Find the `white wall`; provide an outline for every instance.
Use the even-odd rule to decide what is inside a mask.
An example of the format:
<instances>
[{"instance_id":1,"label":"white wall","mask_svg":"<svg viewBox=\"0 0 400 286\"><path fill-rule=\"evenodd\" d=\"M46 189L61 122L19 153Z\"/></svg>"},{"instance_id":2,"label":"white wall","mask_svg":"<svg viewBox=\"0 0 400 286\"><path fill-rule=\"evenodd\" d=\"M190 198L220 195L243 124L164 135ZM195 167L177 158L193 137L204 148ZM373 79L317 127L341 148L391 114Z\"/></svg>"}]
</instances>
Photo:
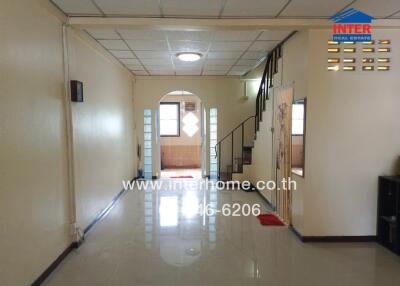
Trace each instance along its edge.
<instances>
[{"instance_id":1,"label":"white wall","mask_svg":"<svg viewBox=\"0 0 400 286\"><path fill-rule=\"evenodd\" d=\"M131 73L121 66L115 63L111 57L87 38L86 34L70 29L69 33L70 79L82 81L84 85L84 103L72 103L75 176L75 183L77 222L78 226L84 228L93 220L97 213L105 208L122 188L122 180L131 180L136 174L136 143L133 113L133 78Z\"/></svg>"},{"instance_id":2,"label":"white wall","mask_svg":"<svg viewBox=\"0 0 400 286\"><path fill-rule=\"evenodd\" d=\"M64 93L63 62L61 19L48 13L48 8L40 5L35 1L13 0L0 0L0 8L0 163L0 269L1 285L9 286L30 285L71 242L69 231L69 205L67 184L66 135L63 103Z\"/></svg>"},{"instance_id":3,"label":"white wall","mask_svg":"<svg viewBox=\"0 0 400 286\"><path fill-rule=\"evenodd\" d=\"M304 235L374 235L376 231L377 179L379 175L394 173L393 167L400 154L400 125L399 114L400 98L399 94L400 84L398 77L400 70L400 30L381 30L375 29L372 36L376 39L388 39L392 40L391 67L391 72L363 72L359 70L355 72L326 72L327 60L327 41L331 36L331 30L310 30L309 55L310 60L307 119L306 154L306 186ZM359 52L356 56L358 64L363 56Z\"/></svg>"},{"instance_id":4,"label":"white wall","mask_svg":"<svg viewBox=\"0 0 400 286\"><path fill-rule=\"evenodd\" d=\"M294 91L293 99L303 99L309 96L308 89L309 80L308 72L311 67L310 64L309 45L309 35L308 31L300 31L286 42L283 48L282 81L283 86L292 86ZM296 181L297 185L296 191L292 192L292 211L291 209L292 224L298 231L302 233L304 229L304 218L306 185L306 181L311 175L308 173L307 158L310 155L307 148L305 154L306 158L305 163L305 178L292 174L292 179ZM306 127L306 149L307 147L307 143L309 131L308 126L308 118L307 116Z\"/></svg>"},{"instance_id":5,"label":"white wall","mask_svg":"<svg viewBox=\"0 0 400 286\"><path fill-rule=\"evenodd\" d=\"M292 224L303 236L353 236L376 235L377 181L379 175L395 174L395 166L400 154L400 131L399 111L400 101L399 62L400 30L375 30L373 35L374 39L388 39L392 41L391 66L391 72L364 72L359 69L355 72L327 72L327 42L332 36L330 30L312 30L299 32L283 46L282 86L293 86L295 99L307 98L307 109L305 147L305 178L292 175L297 183L297 190L293 192L292 203ZM253 165L245 171L248 177L254 182L260 179L270 179L269 170L275 155L264 151L270 149L272 135L269 129L272 123L268 121L261 124L262 133L258 135L253 155ZM270 100L264 115L270 118L272 109ZM357 53L357 63L362 62L362 54ZM271 199L270 194L264 193L267 198Z\"/></svg>"},{"instance_id":6,"label":"white wall","mask_svg":"<svg viewBox=\"0 0 400 286\"><path fill-rule=\"evenodd\" d=\"M8 286L30 285L72 242L70 230L72 214L68 184L67 137L66 125L63 58L62 23L67 20L48 1L0 0L0 178L0 284ZM121 179L131 179L135 172L135 148L132 97L132 76L93 45L87 43L73 32L70 39L71 63L71 76L84 82L85 103L73 104L75 165L78 217L78 223L83 228L122 189Z\"/></svg>"},{"instance_id":7,"label":"white wall","mask_svg":"<svg viewBox=\"0 0 400 286\"><path fill-rule=\"evenodd\" d=\"M376 30L372 36L376 39L388 39L392 41L391 66L391 72L364 72L359 70L355 72L327 72L327 42L331 37L331 31L327 30L300 31L283 46L283 63L281 81L283 86L293 86L295 99L307 98L307 104L305 164L305 178L292 174L297 183L297 190L292 193L292 225L304 236L351 236L376 235L377 179L379 175L395 174L395 167L400 154L400 123L398 119L400 102L399 92L400 86L398 79L400 54L396 52L400 45L399 30ZM272 124L273 101L269 99L253 153L253 164L245 170L246 175L253 183L262 179L274 179L270 170L276 155L271 150L272 135L270 131ZM358 64L362 59L362 53L355 54ZM269 200L273 199L270 192L263 192Z\"/></svg>"}]
</instances>

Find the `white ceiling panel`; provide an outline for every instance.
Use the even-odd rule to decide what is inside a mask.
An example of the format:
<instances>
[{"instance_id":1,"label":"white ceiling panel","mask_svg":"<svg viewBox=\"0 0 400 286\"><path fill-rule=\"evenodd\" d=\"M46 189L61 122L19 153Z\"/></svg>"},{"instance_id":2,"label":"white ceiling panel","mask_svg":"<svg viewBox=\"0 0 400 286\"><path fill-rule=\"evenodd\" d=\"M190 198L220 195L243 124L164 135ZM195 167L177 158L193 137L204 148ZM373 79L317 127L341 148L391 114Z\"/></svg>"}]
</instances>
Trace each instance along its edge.
<instances>
[{"instance_id":1,"label":"white ceiling panel","mask_svg":"<svg viewBox=\"0 0 400 286\"><path fill-rule=\"evenodd\" d=\"M246 66L234 65L236 66L232 67L231 71L245 72L249 70L250 68L251 70L251 66Z\"/></svg>"},{"instance_id":2,"label":"white ceiling panel","mask_svg":"<svg viewBox=\"0 0 400 286\"><path fill-rule=\"evenodd\" d=\"M77 15L82 14L101 15L101 13L96 7L90 0L52 0L53 4L54 3L67 14L75 14Z\"/></svg>"},{"instance_id":3,"label":"white ceiling panel","mask_svg":"<svg viewBox=\"0 0 400 286\"><path fill-rule=\"evenodd\" d=\"M188 68L192 69L196 68L197 69L201 69L203 65L204 61L205 60L201 60L196 62L187 62L181 61L175 58L174 60L174 64L177 69L180 68L184 69Z\"/></svg>"},{"instance_id":4,"label":"white ceiling panel","mask_svg":"<svg viewBox=\"0 0 400 286\"><path fill-rule=\"evenodd\" d=\"M126 45L124 41L120 40L99 40L99 41L106 49L119 50L129 50L128 46Z\"/></svg>"},{"instance_id":5,"label":"white ceiling panel","mask_svg":"<svg viewBox=\"0 0 400 286\"><path fill-rule=\"evenodd\" d=\"M146 1L140 0L94 0L97 4L102 10L106 15L132 15L139 16L143 15L150 16L148 15L155 16L160 16L160 9L158 0L144 0Z\"/></svg>"},{"instance_id":6,"label":"white ceiling panel","mask_svg":"<svg viewBox=\"0 0 400 286\"><path fill-rule=\"evenodd\" d=\"M249 47L250 43L251 42L214 42L211 47L211 51L243 51L245 50Z\"/></svg>"},{"instance_id":7,"label":"white ceiling panel","mask_svg":"<svg viewBox=\"0 0 400 286\"><path fill-rule=\"evenodd\" d=\"M163 73L166 74L173 74L174 72L175 71L171 68L165 68L162 67L158 68L146 69L148 70L150 74L156 74L158 75Z\"/></svg>"},{"instance_id":8,"label":"white ceiling panel","mask_svg":"<svg viewBox=\"0 0 400 286\"><path fill-rule=\"evenodd\" d=\"M250 31L190 31L186 30L176 31L167 31L123 29L117 30L107 29L89 29L88 33L95 38L114 56L133 71L148 72L149 75L174 74L174 73L196 75L203 71L207 74L221 74L231 72L231 75L243 74L253 67L273 48L285 37L291 32L287 31L264 31L260 30ZM176 54L183 51L194 52L200 52L203 56L200 61L190 63L181 61L176 58ZM257 39L277 39L272 41ZM123 39L116 39L119 35ZM214 37L220 41L213 41Z\"/></svg>"},{"instance_id":9,"label":"white ceiling panel","mask_svg":"<svg viewBox=\"0 0 400 286\"><path fill-rule=\"evenodd\" d=\"M352 5L350 7L360 10L372 16L381 18L386 17L400 10L400 1L398 0L387 0L383 1L375 0L365 0L361 1L357 1Z\"/></svg>"},{"instance_id":10,"label":"white ceiling panel","mask_svg":"<svg viewBox=\"0 0 400 286\"><path fill-rule=\"evenodd\" d=\"M169 64L171 63L171 59L169 58L167 59L140 59L143 64L146 65L156 65L157 67L157 65L161 66L159 65Z\"/></svg>"},{"instance_id":11,"label":"white ceiling panel","mask_svg":"<svg viewBox=\"0 0 400 286\"><path fill-rule=\"evenodd\" d=\"M124 29L119 29L118 31L121 35L123 39L130 40L166 40L166 38L164 32L160 31L152 30L144 30Z\"/></svg>"},{"instance_id":12,"label":"white ceiling panel","mask_svg":"<svg viewBox=\"0 0 400 286\"><path fill-rule=\"evenodd\" d=\"M257 41L252 44L252 45L249 49L249 51L255 51L266 52L271 50L280 42L276 41Z\"/></svg>"},{"instance_id":13,"label":"white ceiling panel","mask_svg":"<svg viewBox=\"0 0 400 286\"><path fill-rule=\"evenodd\" d=\"M397 18L395 19L400 18L400 12L397 13L392 15L390 18Z\"/></svg>"},{"instance_id":14,"label":"white ceiling panel","mask_svg":"<svg viewBox=\"0 0 400 286\"><path fill-rule=\"evenodd\" d=\"M237 65L241 65L245 66L243 65L250 66L255 66L253 65L257 64L258 60L241 59L240 59L237 63Z\"/></svg>"},{"instance_id":15,"label":"white ceiling panel","mask_svg":"<svg viewBox=\"0 0 400 286\"><path fill-rule=\"evenodd\" d=\"M140 76L138 75L146 76L149 74L145 71L133 71L134 74Z\"/></svg>"},{"instance_id":16,"label":"white ceiling panel","mask_svg":"<svg viewBox=\"0 0 400 286\"><path fill-rule=\"evenodd\" d=\"M264 31L258 39L259 40L266 40L273 41L271 40L281 41L285 39L292 31L275 31L267 30L269 31Z\"/></svg>"},{"instance_id":17,"label":"white ceiling panel","mask_svg":"<svg viewBox=\"0 0 400 286\"><path fill-rule=\"evenodd\" d=\"M178 52L182 51L199 52L203 52L207 51L209 46L209 42L189 41L169 41L170 45L172 51L176 51Z\"/></svg>"},{"instance_id":18,"label":"white ceiling panel","mask_svg":"<svg viewBox=\"0 0 400 286\"><path fill-rule=\"evenodd\" d=\"M151 71L162 70L173 70L173 68L172 63L163 63L165 64L155 65L145 65L146 69L150 71L151 73Z\"/></svg>"},{"instance_id":19,"label":"white ceiling panel","mask_svg":"<svg viewBox=\"0 0 400 286\"><path fill-rule=\"evenodd\" d=\"M209 52L208 55L208 59L236 59L240 57L242 53L243 52Z\"/></svg>"},{"instance_id":20,"label":"white ceiling panel","mask_svg":"<svg viewBox=\"0 0 400 286\"><path fill-rule=\"evenodd\" d=\"M220 66L233 65L236 61L236 59L207 59L206 62L207 65L222 65Z\"/></svg>"},{"instance_id":21,"label":"white ceiling panel","mask_svg":"<svg viewBox=\"0 0 400 286\"><path fill-rule=\"evenodd\" d=\"M260 33L260 31L256 30L249 31L243 30L245 31L216 31L215 34L214 40L217 41L251 41L255 40Z\"/></svg>"},{"instance_id":22,"label":"white ceiling panel","mask_svg":"<svg viewBox=\"0 0 400 286\"><path fill-rule=\"evenodd\" d=\"M344 7L352 2L352 0L292 0L289 4L279 16L294 17L328 17L332 16L344 8Z\"/></svg>"},{"instance_id":23,"label":"white ceiling panel","mask_svg":"<svg viewBox=\"0 0 400 286\"><path fill-rule=\"evenodd\" d=\"M239 71L230 71L228 74L228 75L233 76L243 76L241 75L245 74L245 72Z\"/></svg>"},{"instance_id":24,"label":"white ceiling panel","mask_svg":"<svg viewBox=\"0 0 400 286\"><path fill-rule=\"evenodd\" d=\"M131 70L136 71L140 71L144 70L144 67L141 65L125 65Z\"/></svg>"},{"instance_id":25,"label":"white ceiling panel","mask_svg":"<svg viewBox=\"0 0 400 286\"><path fill-rule=\"evenodd\" d=\"M176 70L176 75L189 75L196 76L201 75L201 70Z\"/></svg>"},{"instance_id":26,"label":"white ceiling panel","mask_svg":"<svg viewBox=\"0 0 400 286\"><path fill-rule=\"evenodd\" d=\"M154 51L168 51L168 46L166 41L159 41L153 40L155 41L149 40L127 40L127 42L129 46L132 50Z\"/></svg>"},{"instance_id":27,"label":"white ceiling panel","mask_svg":"<svg viewBox=\"0 0 400 286\"><path fill-rule=\"evenodd\" d=\"M222 6L223 0L183 0L185 1L179 0L160 0L163 8L164 15L169 16L192 16L213 17L217 17L219 14Z\"/></svg>"},{"instance_id":28,"label":"white ceiling panel","mask_svg":"<svg viewBox=\"0 0 400 286\"><path fill-rule=\"evenodd\" d=\"M175 69L180 71L197 71L202 69L202 66L200 65L196 65L192 66L176 66Z\"/></svg>"},{"instance_id":29,"label":"white ceiling panel","mask_svg":"<svg viewBox=\"0 0 400 286\"><path fill-rule=\"evenodd\" d=\"M205 70L204 72L203 70L203 75L214 75L218 76L221 75L225 75L226 73L226 71L209 71Z\"/></svg>"},{"instance_id":30,"label":"white ceiling panel","mask_svg":"<svg viewBox=\"0 0 400 286\"><path fill-rule=\"evenodd\" d=\"M264 52L256 52L248 51L250 52L246 52L242 57L242 59L255 59L257 60L262 58L262 57L266 56L266 53Z\"/></svg>"},{"instance_id":31,"label":"white ceiling panel","mask_svg":"<svg viewBox=\"0 0 400 286\"><path fill-rule=\"evenodd\" d=\"M247 1L241 0L227 0L222 16L225 17L263 17L261 18L269 17L273 17L277 15L287 2L287 0L245 0Z\"/></svg>"},{"instance_id":32,"label":"white ceiling panel","mask_svg":"<svg viewBox=\"0 0 400 286\"><path fill-rule=\"evenodd\" d=\"M100 39L112 39L110 40L117 39L121 39L119 35L117 34L115 30L111 29L86 29L87 32L94 38L99 40Z\"/></svg>"},{"instance_id":33,"label":"white ceiling panel","mask_svg":"<svg viewBox=\"0 0 400 286\"><path fill-rule=\"evenodd\" d=\"M170 55L169 51L136 51L135 54L136 54L138 58L145 59L169 59L171 55Z\"/></svg>"},{"instance_id":34,"label":"white ceiling panel","mask_svg":"<svg viewBox=\"0 0 400 286\"><path fill-rule=\"evenodd\" d=\"M175 70L178 71L178 70L181 71L187 71L192 70L190 71L197 70L195 71L199 70L202 70L202 65L187 66L181 65L175 65Z\"/></svg>"},{"instance_id":35,"label":"white ceiling panel","mask_svg":"<svg viewBox=\"0 0 400 286\"><path fill-rule=\"evenodd\" d=\"M206 65L204 68L205 71L223 71L227 72L231 67L231 65L222 66L220 65Z\"/></svg>"},{"instance_id":36,"label":"white ceiling panel","mask_svg":"<svg viewBox=\"0 0 400 286\"><path fill-rule=\"evenodd\" d=\"M121 62L127 65L140 65L140 62L136 59L120 59Z\"/></svg>"},{"instance_id":37,"label":"white ceiling panel","mask_svg":"<svg viewBox=\"0 0 400 286\"><path fill-rule=\"evenodd\" d=\"M109 50L111 54L112 54L116 57L122 59L128 59L135 58L134 54L130 51L123 51L113 50Z\"/></svg>"},{"instance_id":38,"label":"white ceiling panel","mask_svg":"<svg viewBox=\"0 0 400 286\"><path fill-rule=\"evenodd\" d=\"M213 33L208 31L171 31L166 34L167 35L169 40L183 40L202 41L210 41L213 37Z\"/></svg>"},{"instance_id":39,"label":"white ceiling panel","mask_svg":"<svg viewBox=\"0 0 400 286\"><path fill-rule=\"evenodd\" d=\"M174 70L170 69L171 70L166 70L160 69L158 70L154 70L148 71L152 74L150 75L173 75L175 74Z\"/></svg>"},{"instance_id":40,"label":"white ceiling panel","mask_svg":"<svg viewBox=\"0 0 400 286\"><path fill-rule=\"evenodd\" d=\"M175 16L188 18L195 17L218 18L222 12L221 18L268 18L275 17L283 9L278 17L317 17L321 18L331 16L344 8L351 3L355 2L350 6L361 10L376 17L386 17L400 10L399 4L399 0L387 0L383 1L373 0L359 0L355 1L349 0L248 0L146 0L50 0L66 13L70 15L91 15L102 16L103 13L108 16L118 16L118 15L135 17L148 16L160 17L164 15L168 17ZM207 41L211 32L203 32L195 31L190 37L177 35L172 37L173 41L181 39ZM99 10L94 3L100 8ZM285 6L289 1L289 5Z\"/></svg>"}]
</instances>

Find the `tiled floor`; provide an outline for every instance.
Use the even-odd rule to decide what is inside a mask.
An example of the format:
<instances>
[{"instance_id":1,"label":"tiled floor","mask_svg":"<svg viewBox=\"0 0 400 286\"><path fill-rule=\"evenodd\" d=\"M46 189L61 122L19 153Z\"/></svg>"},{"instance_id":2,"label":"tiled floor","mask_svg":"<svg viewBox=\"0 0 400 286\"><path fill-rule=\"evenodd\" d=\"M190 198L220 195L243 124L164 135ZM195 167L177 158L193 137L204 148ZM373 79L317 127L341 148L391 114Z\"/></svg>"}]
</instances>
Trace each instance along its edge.
<instances>
[{"instance_id":1,"label":"tiled floor","mask_svg":"<svg viewBox=\"0 0 400 286\"><path fill-rule=\"evenodd\" d=\"M231 217L220 214L207 217L198 215L195 210L198 204L206 203L221 209L223 204L242 203L263 203L257 193L247 193L240 191L220 191L199 189L191 186L180 189L170 190L167 185L162 191L128 191L104 220L98 223L87 237L85 243L68 257L46 282L47 286L78 285L90 286L113 285L231 285L292 286L389 286L400 285L400 258L374 243L335 243L303 244L285 227L269 227L261 226L256 218L251 216Z\"/></svg>"},{"instance_id":2,"label":"tiled floor","mask_svg":"<svg viewBox=\"0 0 400 286\"><path fill-rule=\"evenodd\" d=\"M183 176L191 176L194 178L198 178L199 180L202 176L201 175L201 169L166 169L161 171L161 178L167 178Z\"/></svg>"}]
</instances>

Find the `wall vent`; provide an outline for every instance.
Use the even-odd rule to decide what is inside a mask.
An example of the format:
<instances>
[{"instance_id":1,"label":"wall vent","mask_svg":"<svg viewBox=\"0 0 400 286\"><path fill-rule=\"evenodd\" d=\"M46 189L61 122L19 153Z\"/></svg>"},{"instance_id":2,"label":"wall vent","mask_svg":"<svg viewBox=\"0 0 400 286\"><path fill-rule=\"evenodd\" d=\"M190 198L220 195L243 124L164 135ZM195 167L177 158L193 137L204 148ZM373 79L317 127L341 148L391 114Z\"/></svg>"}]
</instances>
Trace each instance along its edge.
<instances>
[{"instance_id":1,"label":"wall vent","mask_svg":"<svg viewBox=\"0 0 400 286\"><path fill-rule=\"evenodd\" d=\"M185 105L185 112L194 112L196 109L196 103L194 102L185 102L184 107Z\"/></svg>"}]
</instances>

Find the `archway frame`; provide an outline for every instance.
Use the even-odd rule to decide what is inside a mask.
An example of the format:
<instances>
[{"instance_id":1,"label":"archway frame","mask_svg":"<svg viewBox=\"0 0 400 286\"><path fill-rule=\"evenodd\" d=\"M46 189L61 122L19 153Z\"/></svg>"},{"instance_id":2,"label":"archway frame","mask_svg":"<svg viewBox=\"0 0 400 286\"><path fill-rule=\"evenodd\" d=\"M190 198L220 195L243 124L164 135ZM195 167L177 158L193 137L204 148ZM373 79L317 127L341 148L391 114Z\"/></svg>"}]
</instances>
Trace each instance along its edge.
<instances>
[{"instance_id":1,"label":"archway frame","mask_svg":"<svg viewBox=\"0 0 400 286\"><path fill-rule=\"evenodd\" d=\"M160 126L159 109L160 105L167 96L193 96L197 98L200 102L199 113L200 114L199 123L200 123L199 130L201 132L200 137L201 154L200 158L201 162L201 174L204 178L207 174L207 154L208 156L207 147L207 119L207 112L205 107L203 103L203 99L197 94L187 90L179 89L181 90L175 90L168 92L160 97L157 103L157 109L155 113L155 119L156 149L156 172L160 177L162 169L161 166L161 143Z\"/></svg>"}]
</instances>

